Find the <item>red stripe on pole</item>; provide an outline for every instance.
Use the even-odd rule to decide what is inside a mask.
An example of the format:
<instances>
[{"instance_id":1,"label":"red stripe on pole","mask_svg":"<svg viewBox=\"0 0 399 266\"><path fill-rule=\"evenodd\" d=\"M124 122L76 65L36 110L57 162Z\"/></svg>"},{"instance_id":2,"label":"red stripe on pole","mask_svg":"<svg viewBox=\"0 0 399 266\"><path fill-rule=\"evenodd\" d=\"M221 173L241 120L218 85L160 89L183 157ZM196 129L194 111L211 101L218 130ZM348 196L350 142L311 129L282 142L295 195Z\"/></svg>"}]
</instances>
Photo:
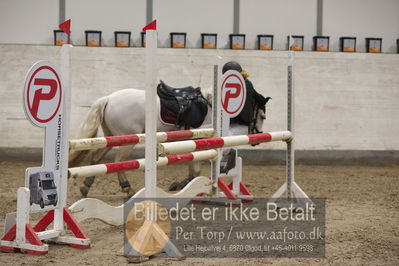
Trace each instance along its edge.
<instances>
[{"instance_id":1,"label":"red stripe on pole","mask_svg":"<svg viewBox=\"0 0 399 266\"><path fill-rule=\"evenodd\" d=\"M223 180L223 179L219 177L218 180L218 186L222 191L228 199L237 199L236 195L235 195L232 191L226 184Z\"/></svg>"},{"instance_id":2,"label":"red stripe on pole","mask_svg":"<svg viewBox=\"0 0 399 266\"><path fill-rule=\"evenodd\" d=\"M193 161L194 157L195 156L191 153L184 153L182 154L178 154L166 156L166 157L168 160L168 164L173 164L178 163L189 162Z\"/></svg>"},{"instance_id":3,"label":"red stripe on pole","mask_svg":"<svg viewBox=\"0 0 399 266\"><path fill-rule=\"evenodd\" d=\"M252 195L247 186L242 182L240 182L240 192L244 195Z\"/></svg>"},{"instance_id":4,"label":"red stripe on pole","mask_svg":"<svg viewBox=\"0 0 399 266\"><path fill-rule=\"evenodd\" d=\"M39 238L36 233L33 229L29 224L27 224L25 230L25 236L27 241L31 244L37 246L43 246L44 244ZM31 254L39 255L46 254L49 252L47 251L41 251L29 250L30 249L26 250L26 253Z\"/></svg>"},{"instance_id":5,"label":"red stripe on pole","mask_svg":"<svg viewBox=\"0 0 399 266\"><path fill-rule=\"evenodd\" d=\"M1 239L1 240L6 241L13 241L15 239L16 235L16 224L14 224L9 231L5 233L5 234ZM7 252L15 252L16 250L16 248L5 246L0 246L0 251Z\"/></svg>"},{"instance_id":6,"label":"red stripe on pole","mask_svg":"<svg viewBox=\"0 0 399 266\"><path fill-rule=\"evenodd\" d=\"M46 229L48 225L49 225L53 222L54 218L54 210L50 210L47 214L43 216L40 220L33 228L35 232L40 232Z\"/></svg>"},{"instance_id":7,"label":"red stripe on pole","mask_svg":"<svg viewBox=\"0 0 399 266\"><path fill-rule=\"evenodd\" d=\"M5 234L1 239L1 240L6 241L13 241L15 239L16 235L16 225L14 225L9 231L5 233Z\"/></svg>"},{"instance_id":8,"label":"red stripe on pole","mask_svg":"<svg viewBox=\"0 0 399 266\"><path fill-rule=\"evenodd\" d=\"M132 161L119 162L113 163L109 163L105 164L105 165L107 169L107 173L112 173L117 172L130 170L137 169L141 166L140 165L139 161L135 160L130 160Z\"/></svg>"},{"instance_id":9,"label":"red stripe on pole","mask_svg":"<svg viewBox=\"0 0 399 266\"><path fill-rule=\"evenodd\" d=\"M212 138L210 139L194 140L194 141L196 145L196 150L206 150L210 149L219 148L224 146L224 140L221 138Z\"/></svg>"},{"instance_id":10,"label":"red stripe on pole","mask_svg":"<svg viewBox=\"0 0 399 266\"><path fill-rule=\"evenodd\" d=\"M193 132L190 130L182 130L180 131L175 131L165 132L167 135L167 140L165 141L172 141L185 140L193 137Z\"/></svg>"},{"instance_id":11,"label":"red stripe on pole","mask_svg":"<svg viewBox=\"0 0 399 266\"><path fill-rule=\"evenodd\" d=\"M137 144L139 141L139 137L136 135L127 135L123 136L117 136L105 137L105 138L107 142L107 147L122 146L126 145Z\"/></svg>"},{"instance_id":12,"label":"red stripe on pole","mask_svg":"<svg viewBox=\"0 0 399 266\"><path fill-rule=\"evenodd\" d=\"M71 231L75 236L76 237L80 239L88 239L88 237L81 226L79 224L68 209L64 207L63 212L63 218L65 222ZM70 244L71 247L76 248L88 248L91 246L89 245L84 245L74 244Z\"/></svg>"},{"instance_id":13,"label":"red stripe on pole","mask_svg":"<svg viewBox=\"0 0 399 266\"><path fill-rule=\"evenodd\" d=\"M257 134L253 134L247 135L249 139L249 143L247 144L255 144L263 142L267 142L271 141L272 137L269 133L261 133Z\"/></svg>"}]
</instances>

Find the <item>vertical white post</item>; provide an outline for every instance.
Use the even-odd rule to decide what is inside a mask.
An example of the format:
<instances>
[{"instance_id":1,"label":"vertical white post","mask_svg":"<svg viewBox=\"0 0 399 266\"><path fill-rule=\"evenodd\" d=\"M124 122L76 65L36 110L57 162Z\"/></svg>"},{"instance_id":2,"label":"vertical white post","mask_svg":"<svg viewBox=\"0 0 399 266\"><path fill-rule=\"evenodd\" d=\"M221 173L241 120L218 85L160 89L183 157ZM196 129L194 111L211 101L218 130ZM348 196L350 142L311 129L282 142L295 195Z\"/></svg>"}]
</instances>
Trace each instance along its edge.
<instances>
[{"instance_id":1,"label":"vertical white post","mask_svg":"<svg viewBox=\"0 0 399 266\"><path fill-rule=\"evenodd\" d=\"M287 157L286 161L287 165L287 198L290 202L292 194L292 189L291 187L293 182L295 182L295 148L294 144L295 140L295 123L294 110L295 104L293 82L293 71L294 51L288 51L288 61L287 94L287 130L291 132L292 136L291 140L287 142Z\"/></svg>"},{"instance_id":2,"label":"vertical white post","mask_svg":"<svg viewBox=\"0 0 399 266\"><path fill-rule=\"evenodd\" d=\"M218 86L218 65L214 65L214 79L212 109L213 114L212 115L212 126L216 133L214 137L220 137L221 121L221 113L220 98L220 94ZM212 196L217 196L218 192L217 181L218 183L218 178L220 174L220 166L221 150L216 148L218 154L216 159L211 162L211 174L212 182L215 186L212 186Z\"/></svg>"},{"instance_id":3,"label":"vertical white post","mask_svg":"<svg viewBox=\"0 0 399 266\"><path fill-rule=\"evenodd\" d=\"M293 69L294 61L294 51L288 51L288 73L287 80L288 78L287 95L287 129L292 133L292 138L287 142L286 165L286 181L272 196L269 202L276 202L278 198L284 194L284 192L287 192L287 201L291 202L293 195L301 203L305 203L314 204L311 200L295 181L295 116L295 101L294 78L294 73Z\"/></svg>"},{"instance_id":4,"label":"vertical white post","mask_svg":"<svg viewBox=\"0 0 399 266\"><path fill-rule=\"evenodd\" d=\"M214 75L213 96L212 108L213 112L213 118L212 123L213 121L213 127L215 131L216 132L215 137L221 137L221 131L220 133L221 123L221 107L220 100L221 102L221 97L219 89L219 83L218 85L219 80L218 65L214 65Z\"/></svg>"},{"instance_id":5,"label":"vertical white post","mask_svg":"<svg viewBox=\"0 0 399 266\"><path fill-rule=\"evenodd\" d=\"M232 190L234 194L239 195L240 193L240 183L242 180L242 158L238 156L236 158L236 173L233 179L233 188Z\"/></svg>"},{"instance_id":6,"label":"vertical white post","mask_svg":"<svg viewBox=\"0 0 399 266\"><path fill-rule=\"evenodd\" d=\"M62 139L61 148L60 179L58 201L58 206L55 210L54 215L54 229L60 231L64 231L63 210L67 203L68 167L69 135L70 111L71 97L70 90L71 86L70 71L70 52L73 45L66 44L61 47L61 57L60 64L61 76L63 83L63 103L62 107L64 116L62 118L62 133L63 131Z\"/></svg>"},{"instance_id":7,"label":"vertical white post","mask_svg":"<svg viewBox=\"0 0 399 266\"><path fill-rule=\"evenodd\" d=\"M157 95L156 90L156 80L157 76L156 65L157 35L157 30L146 30L146 76L146 105L145 112L146 110L145 123L145 156L146 160L145 173L145 198L156 198L156 161L158 156L157 151L156 133L157 129L156 127L157 123L157 103L156 99Z\"/></svg>"},{"instance_id":8,"label":"vertical white post","mask_svg":"<svg viewBox=\"0 0 399 266\"><path fill-rule=\"evenodd\" d=\"M220 137L230 136L230 117L225 110L222 109L221 104L221 96L222 92L220 89L218 92L218 100L217 104L219 109L218 110L219 115L220 119L220 128L219 126L220 133Z\"/></svg>"},{"instance_id":9,"label":"vertical white post","mask_svg":"<svg viewBox=\"0 0 399 266\"><path fill-rule=\"evenodd\" d=\"M29 223L30 199L30 192L28 188L24 187L19 187L17 193L17 203L16 224L16 242L19 243L25 243L26 241L25 233L26 229L26 225Z\"/></svg>"}]
</instances>

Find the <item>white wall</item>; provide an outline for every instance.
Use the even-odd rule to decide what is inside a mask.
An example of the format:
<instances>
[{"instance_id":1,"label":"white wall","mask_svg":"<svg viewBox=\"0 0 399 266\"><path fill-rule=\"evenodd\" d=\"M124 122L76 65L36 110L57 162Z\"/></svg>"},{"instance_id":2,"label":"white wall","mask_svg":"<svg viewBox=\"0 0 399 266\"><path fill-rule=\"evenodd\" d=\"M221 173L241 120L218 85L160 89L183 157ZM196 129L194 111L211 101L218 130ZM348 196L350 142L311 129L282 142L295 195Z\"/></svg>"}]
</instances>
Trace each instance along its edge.
<instances>
[{"instance_id":1,"label":"white wall","mask_svg":"<svg viewBox=\"0 0 399 266\"><path fill-rule=\"evenodd\" d=\"M33 1L21 0L0 0L0 43L50 44L54 44L53 30L58 28L59 6L59 1L53 0L37 0Z\"/></svg>"},{"instance_id":2,"label":"white wall","mask_svg":"<svg viewBox=\"0 0 399 266\"><path fill-rule=\"evenodd\" d=\"M247 48L252 49L257 49L257 34L270 34L274 35L274 43L273 48L277 50L286 50L287 35L304 35L304 50L311 50L312 43L312 39L316 34L316 30L317 0L298 1L296 0L240 0L240 33L246 34L247 43Z\"/></svg>"},{"instance_id":3,"label":"white wall","mask_svg":"<svg viewBox=\"0 0 399 266\"><path fill-rule=\"evenodd\" d=\"M201 33L218 33L217 45L219 49L228 47L228 35L233 33L233 0L200 0L154 0L154 9L153 17L156 18L159 24L159 37L161 47L170 47L170 32L187 32L187 47L201 47Z\"/></svg>"},{"instance_id":4,"label":"white wall","mask_svg":"<svg viewBox=\"0 0 399 266\"><path fill-rule=\"evenodd\" d=\"M399 150L399 62L398 54L335 53L296 52L294 70L295 71L297 148L303 150ZM230 60L238 60L250 73L250 77L256 89L262 94L273 98L268 106L267 117L264 127L264 131L276 131L286 129L287 51L242 51L190 49L159 49L158 64L158 77L173 86L193 85L208 88L213 85L213 64L223 64ZM144 49L140 48L117 49L110 47L99 48L89 47L74 47L72 51L72 113L71 136L75 135L78 127L88 109L95 99L123 88L131 87L144 88ZM22 106L22 94L25 75L32 64L41 59L46 59L58 64L59 46L6 45L2 44L0 50L0 147L41 147L43 130L32 126L25 118ZM284 149L283 143L270 143L257 147L268 149Z\"/></svg>"},{"instance_id":5,"label":"white wall","mask_svg":"<svg viewBox=\"0 0 399 266\"><path fill-rule=\"evenodd\" d=\"M133 42L132 46L138 46L141 44L140 33L142 28L146 23L146 0L111 0L113 1L105 0L66 0L66 19L71 18L72 22L71 29L72 34L71 37L74 45L85 45L85 30L97 30L102 31L102 42L104 46L114 46L114 31L131 31L131 41Z\"/></svg>"},{"instance_id":6,"label":"white wall","mask_svg":"<svg viewBox=\"0 0 399 266\"><path fill-rule=\"evenodd\" d=\"M339 51L339 37L346 36L357 37L357 51L361 52L365 52L365 38L370 37L383 38L382 43L382 52L396 52L396 41L399 37L399 0L381 0L377 1L373 0L324 0L323 13L324 11L323 34L330 37L330 45L332 45L332 50Z\"/></svg>"}]
</instances>

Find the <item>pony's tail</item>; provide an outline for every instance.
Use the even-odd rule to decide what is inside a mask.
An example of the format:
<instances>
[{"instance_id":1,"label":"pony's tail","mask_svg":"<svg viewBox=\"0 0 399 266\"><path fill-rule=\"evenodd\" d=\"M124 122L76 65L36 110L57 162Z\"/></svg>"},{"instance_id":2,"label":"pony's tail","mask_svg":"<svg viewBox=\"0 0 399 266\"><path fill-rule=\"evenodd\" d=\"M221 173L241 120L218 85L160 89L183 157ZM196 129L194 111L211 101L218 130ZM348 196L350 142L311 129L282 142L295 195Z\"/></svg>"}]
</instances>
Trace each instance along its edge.
<instances>
[{"instance_id":1,"label":"pony's tail","mask_svg":"<svg viewBox=\"0 0 399 266\"><path fill-rule=\"evenodd\" d=\"M76 139L89 138L93 138L97 136L97 132L99 127L103 122L104 114L105 109L108 102L108 96L103 96L105 97L100 98L94 102L90 108L88 113L83 121L80 126L78 135ZM69 167L76 166L84 157L89 151L70 151L68 159L69 163Z\"/></svg>"}]
</instances>

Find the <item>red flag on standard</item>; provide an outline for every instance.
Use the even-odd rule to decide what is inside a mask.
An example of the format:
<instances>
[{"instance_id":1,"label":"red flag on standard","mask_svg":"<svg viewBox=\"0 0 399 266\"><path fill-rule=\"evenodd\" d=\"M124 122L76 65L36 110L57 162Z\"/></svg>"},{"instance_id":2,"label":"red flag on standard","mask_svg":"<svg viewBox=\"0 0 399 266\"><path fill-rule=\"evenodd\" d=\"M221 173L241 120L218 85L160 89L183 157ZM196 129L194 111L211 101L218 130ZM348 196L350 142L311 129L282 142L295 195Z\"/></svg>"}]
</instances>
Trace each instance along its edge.
<instances>
[{"instance_id":1,"label":"red flag on standard","mask_svg":"<svg viewBox=\"0 0 399 266\"><path fill-rule=\"evenodd\" d=\"M155 20L151 22L142 29L142 32L145 32L147 30L156 30L156 20Z\"/></svg>"},{"instance_id":2,"label":"red flag on standard","mask_svg":"<svg viewBox=\"0 0 399 266\"><path fill-rule=\"evenodd\" d=\"M70 31L71 19L67 20L64 22L60 24L59 23L59 28L67 34L70 35Z\"/></svg>"}]
</instances>

